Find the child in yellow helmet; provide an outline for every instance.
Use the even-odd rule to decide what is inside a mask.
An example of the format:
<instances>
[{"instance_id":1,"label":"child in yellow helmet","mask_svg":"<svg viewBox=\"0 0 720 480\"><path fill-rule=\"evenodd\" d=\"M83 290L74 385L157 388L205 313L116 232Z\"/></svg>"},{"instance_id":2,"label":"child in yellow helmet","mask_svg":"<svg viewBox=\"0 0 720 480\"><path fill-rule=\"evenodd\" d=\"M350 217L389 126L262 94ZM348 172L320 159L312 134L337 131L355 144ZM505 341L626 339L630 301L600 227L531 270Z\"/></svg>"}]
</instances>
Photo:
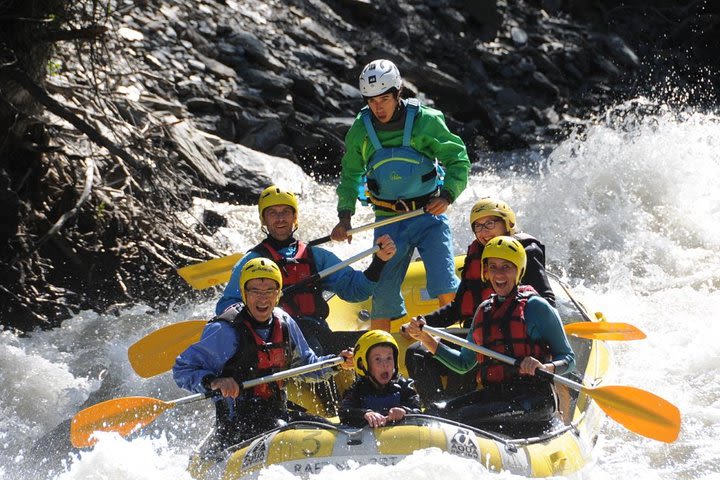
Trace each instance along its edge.
<instances>
[{"instance_id":1,"label":"child in yellow helmet","mask_svg":"<svg viewBox=\"0 0 720 480\"><path fill-rule=\"evenodd\" d=\"M420 413L420 401L411 379L404 378L398 374L398 345L392 335L382 330L370 330L359 338L354 350L355 372L359 377L346 392L341 405L339 415L341 423L352 426L361 426L380 427L403 419L407 413Z\"/></svg>"}]
</instances>

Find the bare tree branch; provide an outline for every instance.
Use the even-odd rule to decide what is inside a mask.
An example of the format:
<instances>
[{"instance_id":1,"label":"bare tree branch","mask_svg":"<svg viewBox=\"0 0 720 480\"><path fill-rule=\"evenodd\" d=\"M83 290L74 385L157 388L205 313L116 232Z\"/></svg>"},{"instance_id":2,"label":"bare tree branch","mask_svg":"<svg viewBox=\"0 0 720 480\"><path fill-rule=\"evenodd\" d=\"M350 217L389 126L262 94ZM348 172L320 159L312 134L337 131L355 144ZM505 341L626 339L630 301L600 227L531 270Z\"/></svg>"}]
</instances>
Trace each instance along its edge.
<instances>
[{"instance_id":1,"label":"bare tree branch","mask_svg":"<svg viewBox=\"0 0 720 480\"><path fill-rule=\"evenodd\" d=\"M14 81L23 88L36 100L54 114L70 123L76 128L88 136L88 138L97 144L105 148L113 155L123 160L134 167L140 170L147 168L149 166L144 162L137 159L128 153L72 112L48 95L48 93L28 76L25 72L13 65L3 65L0 69L0 74L5 77Z\"/></svg>"}]
</instances>

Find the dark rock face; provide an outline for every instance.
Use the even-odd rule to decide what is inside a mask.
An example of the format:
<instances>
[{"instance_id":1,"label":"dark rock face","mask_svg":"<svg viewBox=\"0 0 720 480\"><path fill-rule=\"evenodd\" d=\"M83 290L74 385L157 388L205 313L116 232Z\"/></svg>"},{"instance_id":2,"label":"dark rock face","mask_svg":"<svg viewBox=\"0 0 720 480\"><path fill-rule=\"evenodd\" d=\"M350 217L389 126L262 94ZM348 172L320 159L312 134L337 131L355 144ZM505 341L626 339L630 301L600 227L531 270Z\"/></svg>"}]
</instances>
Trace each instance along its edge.
<instances>
[{"instance_id":1,"label":"dark rock face","mask_svg":"<svg viewBox=\"0 0 720 480\"><path fill-rule=\"evenodd\" d=\"M717 89L720 10L715 2L663 0L659 2L576 0L443 0L374 2L367 0L204 0L181 2L115 0L110 18L93 19L107 27L108 35L90 41L103 52L101 59L83 43L60 42L52 55L54 69L42 86L61 104L109 139L105 144L59 119L57 108L45 122L37 122L38 100L0 67L0 124L9 141L0 145L0 289L0 324L25 330L55 325L79 308L107 309L127 302L144 301L156 306L198 298L175 276L174 268L218 255L210 236L225 220L208 209L194 226L178 221L172 213L189 208L193 196L252 204L262 188L272 181L273 168L296 168L323 180L337 177L345 134L362 104L356 81L362 66L374 58L389 58L398 64L405 81L405 93L443 110L449 126L467 142L472 161L485 167L502 168L493 152L527 148L541 150L585 118L626 97L672 81L689 92L698 84L702 94L683 96L685 102L707 107ZM41 86L43 62L16 62ZM7 20L33 2L6 2L0 11ZM3 44L2 57L23 59L22 42Z\"/></svg>"},{"instance_id":2,"label":"dark rock face","mask_svg":"<svg viewBox=\"0 0 720 480\"><path fill-rule=\"evenodd\" d=\"M451 1L416 3L397 1L379 3L329 0L255 4L249 2L201 3L202 8L174 6L170 15L162 4L131 11L124 19L127 26L144 34L145 40L135 48L138 57L145 49L169 69L178 86L176 100L200 120L203 128L223 138L267 153L279 151L318 175L333 176L339 171L338 157L348 121L328 123L326 117L353 118L362 104L356 85L359 69L372 58L387 57L397 63L406 81L406 94L416 96L444 111L469 145L482 145L490 149L522 148L551 141L567 126L566 118L582 117L588 105L601 105L612 101L622 77L640 67L637 54L617 34L575 23L568 13L562 4L537 5L529 2ZM164 86L145 79L144 85L164 98L171 95ZM156 28L161 15L168 15L169 25L163 29ZM559 115L547 117L534 112L554 109ZM471 152L474 162L483 158L482 149Z\"/></svg>"}]
</instances>

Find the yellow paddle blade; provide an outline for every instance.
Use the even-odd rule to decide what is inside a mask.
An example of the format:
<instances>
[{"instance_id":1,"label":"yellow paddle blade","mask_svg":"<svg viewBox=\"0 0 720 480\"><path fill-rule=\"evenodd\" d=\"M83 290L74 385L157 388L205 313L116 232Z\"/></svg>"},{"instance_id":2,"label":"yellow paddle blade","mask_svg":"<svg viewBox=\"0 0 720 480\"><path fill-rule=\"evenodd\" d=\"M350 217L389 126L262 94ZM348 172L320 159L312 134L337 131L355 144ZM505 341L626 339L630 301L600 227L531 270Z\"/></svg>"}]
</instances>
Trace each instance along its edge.
<instances>
[{"instance_id":1,"label":"yellow paddle blade","mask_svg":"<svg viewBox=\"0 0 720 480\"><path fill-rule=\"evenodd\" d=\"M681 421L680 412L675 405L649 392L634 387L624 386L607 386L594 388L583 387L582 391L592 397L598 405L608 416L624 426L629 430L649 438L669 443L675 442L679 434Z\"/></svg>"},{"instance_id":2,"label":"yellow paddle blade","mask_svg":"<svg viewBox=\"0 0 720 480\"><path fill-rule=\"evenodd\" d=\"M230 277L232 269L237 262L244 256L241 252L235 254L184 267L177 270L177 271L185 281L191 285L193 289L204 289L227 282Z\"/></svg>"},{"instance_id":3,"label":"yellow paddle blade","mask_svg":"<svg viewBox=\"0 0 720 480\"><path fill-rule=\"evenodd\" d=\"M190 320L169 325L152 332L129 347L128 352L129 361L135 372L143 378L148 378L166 372L173 367L176 357L191 345L198 342L207 321L203 320Z\"/></svg>"},{"instance_id":4,"label":"yellow paddle blade","mask_svg":"<svg viewBox=\"0 0 720 480\"><path fill-rule=\"evenodd\" d=\"M622 341L633 340L637 340L646 338L645 333L631 324L615 322L576 322L564 326L565 334L593 340L618 340Z\"/></svg>"},{"instance_id":5,"label":"yellow paddle blade","mask_svg":"<svg viewBox=\"0 0 720 480\"><path fill-rule=\"evenodd\" d=\"M94 405L77 413L72 420L70 430L70 436L72 445L78 448L89 447L96 443L97 439L93 437L93 433L99 431L119 433L123 437L150 423L158 416L166 410L173 407L175 403L170 403L147 397L125 397L110 400Z\"/></svg>"}]
</instances>

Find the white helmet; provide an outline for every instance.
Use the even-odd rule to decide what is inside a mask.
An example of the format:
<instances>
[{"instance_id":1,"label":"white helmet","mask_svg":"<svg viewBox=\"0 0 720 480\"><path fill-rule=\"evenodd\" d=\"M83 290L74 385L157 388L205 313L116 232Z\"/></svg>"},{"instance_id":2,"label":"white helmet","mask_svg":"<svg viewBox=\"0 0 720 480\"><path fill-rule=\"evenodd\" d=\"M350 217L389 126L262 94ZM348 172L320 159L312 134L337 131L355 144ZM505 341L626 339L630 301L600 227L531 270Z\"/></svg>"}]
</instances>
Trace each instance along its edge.
<instances>
[{"instance_id":1,"label":"white helmet","mask_svg":"<svg viewBox=\"0 0 720 480\"><path fill-rule=\"evenodd\" d=\"M402 79L399 70L392 61L384 59L379 59L371 62L365 66L360 75L359 80L359 88L364 98L374 97L385 93L393 88L400 90L402 83Z\"/></svg>"}]
</instances>

